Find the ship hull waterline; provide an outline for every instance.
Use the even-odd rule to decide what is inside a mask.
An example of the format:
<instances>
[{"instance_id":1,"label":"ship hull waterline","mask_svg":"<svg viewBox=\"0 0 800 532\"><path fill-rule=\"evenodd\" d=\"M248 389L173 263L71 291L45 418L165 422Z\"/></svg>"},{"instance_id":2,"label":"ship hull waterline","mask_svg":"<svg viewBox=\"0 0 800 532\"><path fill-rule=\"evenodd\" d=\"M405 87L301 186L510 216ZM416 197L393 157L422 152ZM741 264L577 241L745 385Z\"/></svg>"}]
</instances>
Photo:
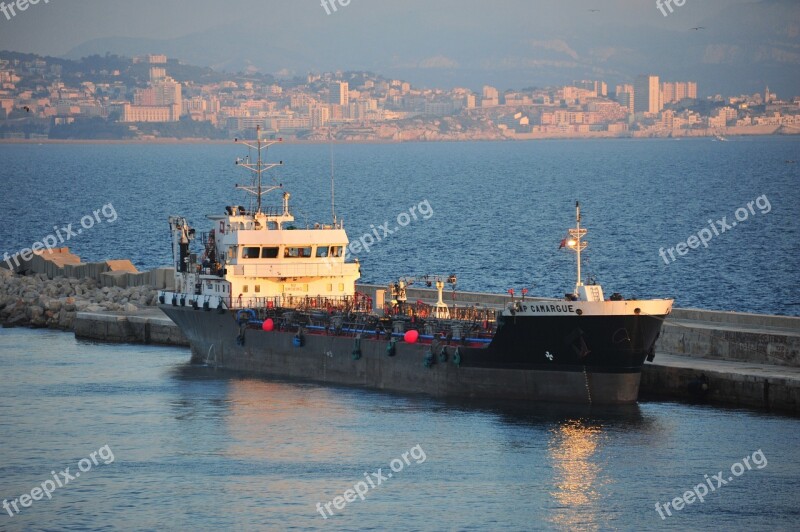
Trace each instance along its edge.
<instances>
[{"instance_id":1,"label":"ship hull waterline","mask_svg":"<svg viewBox=\"0 0 800 532\"><path fill-rule=\"evenodd\" d=\"M421 393L434 396L508 400L524 402L550 401L589 404L631 404L637 401L642 366L647 350L638 352L624 365L601 366L547 361L524 364L486 364L487 356L499 360L506 357L493 357L489 349L451 345L432 349L430 344L397 342L393 356L388 355L386 337L378 339L368 334L358 342L355 337L318 334L303 335L303 346L294 346L295 332L247 330L243 346L237 342L239 328L232 314L178 306L161 305L162 310L176 323L190 342L193 362L255 375L299 379L325 383L357 386L396 392ZM660 328L660 323L650 325L645 344L652 346ZM541 346L518 347L538 352ZM357 348L361 357L352 356ZM426 356L431 364L425 367ZM460 364L455 363L456 358L462 359Z\"/></svg>"}]
</instances>

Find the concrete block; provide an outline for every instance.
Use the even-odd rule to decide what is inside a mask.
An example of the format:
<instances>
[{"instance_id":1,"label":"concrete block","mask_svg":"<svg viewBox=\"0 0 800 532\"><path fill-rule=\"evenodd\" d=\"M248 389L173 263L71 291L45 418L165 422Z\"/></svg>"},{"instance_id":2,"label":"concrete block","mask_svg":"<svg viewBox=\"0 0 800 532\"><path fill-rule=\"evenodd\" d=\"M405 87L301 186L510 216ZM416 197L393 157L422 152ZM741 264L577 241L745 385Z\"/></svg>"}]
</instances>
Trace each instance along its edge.
<instances>
[{"instance_id":1,"label":"concrete block","mask_svg":"<svg viewBox=\"0 0 800 532\"><path fill-rule=\"evenodd\" d=\"M151 277L150 272L142 272L136 273L126 272L126 287L136 287L148 285L150 277Z\"/></svg>"},{"instance_id":2,"label":"concrete block","mask_svg":"<svg viewBox=\"0 0 800 532\"><path fill-rule=\"evenodd\" d=\"M174 283L174 268L163 267L152 270L151 285L153 288L160 289L167 289L170 283Z\"/></svg>"},{"instance_id":3,"label":"concrete block","mask_svg":"<svg viewBox=\"0 0 800 532\"><path fill-rule=\"evenodd\" d=\"M75 336L79 338L88 338L106 341L117 342L135 342L136 338L130 329L130 325L127 319L123 316L109 314L78 312L75 321Z\"/></svg>"},{"instance_id":4,"label":"concrete block","mask_svg":"<svg viewBox=\"0 0 800 532\"><path fill-rule=\"evenodd\" d=\"M135 267L130 260L124 259L126 260L109 260L104 262L108 267L109 271L123 271L136 273L138 271Z\"/></svg>"},{"instance_id":5,"label":"concrete block","mask_svg":"<svg viewBox=\"0 0 800 532\"><path fill-rule=\"evenodd\" d=\"M174 269L170 268L165 273L165 278L164 289L169 290L174 290L175 286Z\"/></svg>"},{"instance_id":6,"label":"concrete block","mask_svg":"<svg viewBox=\"0 0 800 532\"><path fill-rule=\"evenodd\" d=\"M128 272L122 271L115 272L105 272L101 274L99 280L100 286L105 287L116 287L125 288L127 284L127 276Z\"/></svg>"},{"instance_id":7,"label":"concrete block","mask_svg":"<svg viewBox=\"0 0 800 532\"><path fill-rule=\"evenodd\" d=\"M79 279L84 279L87 275L87 264L68 264L64 266L64 276L67 277Z\"/></svg>"},{"instance_id":8,"label":"concrete block","mask_svg":"<svg viewBox=\"0 0 800 532\"><path fill-rule=\"evenodd\" d=\"M99 282L103 273L110 271L110 269L107 263L103 262L104 263L88 263L87 266L88 273L88 277L93 278Z\"/></svg>"}]
</instances>

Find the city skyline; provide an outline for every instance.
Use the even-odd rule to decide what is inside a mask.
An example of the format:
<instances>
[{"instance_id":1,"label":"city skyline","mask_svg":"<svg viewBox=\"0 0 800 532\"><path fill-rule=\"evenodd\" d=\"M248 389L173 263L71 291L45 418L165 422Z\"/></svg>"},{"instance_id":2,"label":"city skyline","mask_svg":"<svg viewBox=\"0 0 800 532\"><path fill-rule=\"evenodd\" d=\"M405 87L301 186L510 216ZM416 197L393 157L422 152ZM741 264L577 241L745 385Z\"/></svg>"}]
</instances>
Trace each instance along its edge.
<instances>
[{"instance_id":1,"label":"city skyline","mask_svg":"<svg viewBox=\"0 0 800 532\"><path fill-rule=\"evenodd\" d=\"M416 87L408 81L367 72L322 72L286 81L263 75L227 75L183 63L162 53L135 57L95 56L75 61L0 53L0 138L34 140L80 138L154 139L161 138L232 138L258 126L267 133L297 140L390 141L429 140L520 140L544 138L685 136L783 134L797 134L800 129L800 94L784 102L766 86L764 92L699 98L696 80L664 80L655 73L638 76L633 84L610 85L602 79L573 81L557 86L504 91L488 84L475 91L465 87L450 89Z\"/></svg>"}]
</instances>

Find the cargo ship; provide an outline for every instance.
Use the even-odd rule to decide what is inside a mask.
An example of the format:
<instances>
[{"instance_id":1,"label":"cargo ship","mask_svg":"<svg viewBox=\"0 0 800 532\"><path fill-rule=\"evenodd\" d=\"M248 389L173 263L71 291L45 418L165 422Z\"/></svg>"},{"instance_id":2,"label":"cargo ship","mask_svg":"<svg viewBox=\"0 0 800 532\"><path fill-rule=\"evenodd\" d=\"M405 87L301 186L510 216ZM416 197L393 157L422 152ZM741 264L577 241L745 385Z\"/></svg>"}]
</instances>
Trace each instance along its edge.
<instances>
[{"instance_id":1,"label":"cargo ship","mask_svg":"<svg viewBox=\"0 0 800 532\"><path fill-rule=\"evenodd\" d=\"M239 141L255 154L235 162L252 173L252 184L235 186L251 196L251 206L229 205L221 213L208 215L210 230L198 234L182 215L168 217L175 269L174 289L159 291L159 306L189 338L194 363L255 374L440 396L496 399L527 402L548 401L599 404L623 404L636 402L643 363L654 356L654 346L665 318L671 311L673 299L628 300L616 293L605 299L601 284L581 280L581 253L586 247L586 229L581 226L580 205L576 203L576 224L560 244L577 255L577 282L572 290L559 299L510 294L498 306L445 304L442 294L446 283L455 288L455 274L399 277L380 289L359 292L360 264L346 261L348 238L341 220L298 227L289 207L290 195L279 182L264 183L266 172L284 163L267 163L261 154L282 139L262 140L259 129L255 141ZM429 300L408 301L407 290L415 282L431 287ZM279 204L268 206L262 199L270 194L281 195Z\"/></svg>"}]
</instances>

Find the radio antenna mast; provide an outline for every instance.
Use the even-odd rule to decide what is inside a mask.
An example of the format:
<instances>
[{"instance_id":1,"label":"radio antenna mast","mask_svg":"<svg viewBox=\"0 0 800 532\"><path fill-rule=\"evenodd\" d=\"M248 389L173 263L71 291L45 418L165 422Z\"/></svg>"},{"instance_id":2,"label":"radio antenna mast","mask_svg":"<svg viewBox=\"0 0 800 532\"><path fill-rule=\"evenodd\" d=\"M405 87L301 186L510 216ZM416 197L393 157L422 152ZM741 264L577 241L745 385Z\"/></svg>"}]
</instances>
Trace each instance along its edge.
<instances>
[{"instance_id":1,"label":"radio antenna mast","mask_svg":"<svg viewBox=\"0 0 800 532\"><path fill-rule=\"evenodd\" d=\"M262 196L276 189L281 188L281 185L268 186L265 190L262 186L262 174L270 169L283 165L282 161L275 163L267 163L262 160L262 150L266 150L273 145L282 142L281 138L271 141L262 141L261 136L261 127L257 124L256 131L257 135L256 144L250 144L249 141L241 141L246 147L257 150L257 160L254 164L249 157L245 160L237 159L236 164L249 170L255 174L254 183L252 186L236 185L236 189L244 190L256 196L257 200L257 206L256 213L261 213L262 201ZM239 143L239 138L234 140Z\"/></svg>"},{"instance_id":2,"label":"radio antenna mast","mask_svg":"<svg viewBox=\"0 0 800 532\"><path fill-rule=\"evenodd\" d=\"M333 138L332 125L330 116L329 114L328 123L330 159L330 169L331 191L331 202L333 225L336 226L337 220L335 210L335 189L334 166ZM332 107L332 97L333 89L332 91L332 84L329 88L329 111Z\"/></svg>"}]
</instances>

